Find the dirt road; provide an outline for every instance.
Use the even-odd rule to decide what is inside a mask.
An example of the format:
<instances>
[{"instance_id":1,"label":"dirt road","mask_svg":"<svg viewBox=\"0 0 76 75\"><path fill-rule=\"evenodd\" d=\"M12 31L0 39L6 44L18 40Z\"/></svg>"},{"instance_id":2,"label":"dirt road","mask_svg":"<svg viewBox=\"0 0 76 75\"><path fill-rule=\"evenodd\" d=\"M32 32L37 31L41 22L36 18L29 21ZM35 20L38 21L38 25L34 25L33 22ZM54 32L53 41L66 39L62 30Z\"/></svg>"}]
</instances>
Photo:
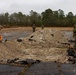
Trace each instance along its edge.
<instances>
[{"instance_id":1,"label":"dirt road","mask_svg":"<svg viewBox=\"0 0 76 75\"><path fill-rule=\"evenodd\" d=\"M2 32L6 32L17 31L32 31L32 28L30 27L17 27L15 28L4 28L0 31ZM46 28L58 30L65 30L70 31L68 30L73 30L73 28L71 27L44 27ZM37 27L36 30L42 29L41 28L41 27Z\"/></svg>"}]
</instances>

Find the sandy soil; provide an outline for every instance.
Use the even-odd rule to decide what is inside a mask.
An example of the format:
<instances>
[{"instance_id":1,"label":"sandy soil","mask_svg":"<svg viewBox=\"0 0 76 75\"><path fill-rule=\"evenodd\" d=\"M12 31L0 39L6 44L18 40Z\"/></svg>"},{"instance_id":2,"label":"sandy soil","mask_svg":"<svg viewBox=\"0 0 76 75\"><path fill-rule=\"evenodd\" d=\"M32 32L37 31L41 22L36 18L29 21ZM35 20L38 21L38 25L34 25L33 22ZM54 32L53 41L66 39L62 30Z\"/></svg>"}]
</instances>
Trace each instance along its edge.
<instances>
[{"instance_id":1,"label":"sandy soil","mask_svg":"<svg viewBox=\"0 0 76 75\"><path fill-rule=\"evenodd\" d=\"M7 41L7 42L0 43L0 60L4 59L5 61L6 59L20 58L20 59L37 59L42 61L58 61L63 63L63 62L66 62L68 58L67 56L67 48L65 47L65 48L62 48L60 47L60 48L58 46L52 46L53 44L55 44L57 40L57 41L60 40L60 38L62 38L62 34L56 31L56 33L58 33L57 36L54 35L55 37L52 38L51 36L53 35L50 35L52 32L49 29L58 29L59 30L60 29L61 30L61 28L49 28L49 29L45 29L40 31L40 30L32 34L33 36L34 41L31 42L31 41L29 41L30 36L27 37L27 38L24 38L22 42L19 42L16 40ZM25 30L33 30L29 27L26 28L26 27L18 27L18 28L5 28L1 30L2 32L10 32L10 31L25 31ZM62 30L72 30L72 28L67 28L67 29L66 28L62 28ZM40 36L42 37L42 35L46 35L41 39ZM51 43L49 43L50 41L47 40L51 40ZM53 38L56 38L56 41L55 41L55 39L53 39ZM59 44L59 46L61 45L59 43L56 43ZM37 28L37 30L41 28ZM51 37L52 38L52 40L49 37ZM38 36L40 39L38 39ZM59 37L59 35L61 36ZM62 40L64 40L63 38ZM40 34L40 33L42 33ZM43 39L44 38L44 40ZM43 32L42 32L43 31ZM50 32L51 32L51 33ZM58 34L59 34L59 35ZM58 36L58 37L57 36ZM47 39L46 39L47 38ZM46 40L45 39L46 39ZM44 40L45 40L45 41ZM35 41L35 42L34 42Z\"/></svg>"},{"instance_id":2,"label":"sandy soil","mask_svg":"<svg viewBox=\"0 0 76 75\"><path fill-rule=\"evenodd\" d=\"M0 31L2 32L6 32L17 31L32 31L32 28L30 27L17 27L15 28L4 28ZM71 27L44 27L46 28L58 30L65 30L70 31L68 30L73 30L73 28ZM35 29L38 30L42 28L38 27Z\"/></svg>"}]
</instances>

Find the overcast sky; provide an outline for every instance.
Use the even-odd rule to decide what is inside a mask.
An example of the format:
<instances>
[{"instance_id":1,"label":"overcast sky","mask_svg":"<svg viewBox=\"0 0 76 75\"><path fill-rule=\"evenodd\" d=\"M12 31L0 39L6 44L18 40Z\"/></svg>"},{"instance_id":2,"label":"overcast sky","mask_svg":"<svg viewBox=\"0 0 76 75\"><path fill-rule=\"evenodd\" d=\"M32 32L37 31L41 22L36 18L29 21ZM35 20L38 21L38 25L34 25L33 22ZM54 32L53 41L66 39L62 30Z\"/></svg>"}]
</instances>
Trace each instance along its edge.
<instances>
[{"instance_id":1,"label":"overcast sky","mask_svg":"<svg viewBox=\"0 0 76 75\"><path fill-rule=\"evenodd\" d=\"M71 11L72 12L75 14L76 14L76 0L0 0L0 13L10 12L8 13L19 12L20 11L25 14L30 14L28 13L32 10L39 12L37 13L40 13L45 10L49 8L53 10L54 11L55 10L62 9L65 13L66 14Z\"/></svg>"}]
</instances>

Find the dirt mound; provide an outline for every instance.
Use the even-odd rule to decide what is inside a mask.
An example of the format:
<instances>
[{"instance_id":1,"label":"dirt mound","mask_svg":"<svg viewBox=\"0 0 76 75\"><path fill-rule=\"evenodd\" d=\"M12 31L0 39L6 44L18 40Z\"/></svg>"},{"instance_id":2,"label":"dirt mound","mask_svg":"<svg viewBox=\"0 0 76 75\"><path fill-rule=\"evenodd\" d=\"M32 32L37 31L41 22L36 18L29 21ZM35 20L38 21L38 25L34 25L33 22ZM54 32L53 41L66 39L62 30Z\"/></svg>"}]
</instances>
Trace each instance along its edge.
<instances>
[{"instance_id":1,"label":"dirt mound","mask_svg":"<svg viewBox=\"0 0 76 75\"><path fill-rule=\"evenodd\" d=\"M17 38L16 40L12 40L11 42L11 40L6 42L0 43L0 60L3 59L10 59L14 58L27 59L36 59L44 61L56 61L65 62L67 59L67 48L66 48L67 46L62 43L67 43L68 41L66 37L65 37L63 32L57 30L43 29L45 30L41 30L37 31L25 38L21 41L17 41Z\"/></svg>"},{"instance_id":2,"label":"dirt mound","mask_svg":"<svg viewBox=\"0 0 76 75\"><path fill-rule=\"evenodd\" d=\"M57 30L43 29L45 30L41 30L37 31L29 36L22 41L25 43L29 42L27 43L32 46L29 47L33 46L37 47L35 46L49 47L67 47L66 43L67 44L68 43L68 39L67 38L62 31Z\"/></svg>"}]
</instances>

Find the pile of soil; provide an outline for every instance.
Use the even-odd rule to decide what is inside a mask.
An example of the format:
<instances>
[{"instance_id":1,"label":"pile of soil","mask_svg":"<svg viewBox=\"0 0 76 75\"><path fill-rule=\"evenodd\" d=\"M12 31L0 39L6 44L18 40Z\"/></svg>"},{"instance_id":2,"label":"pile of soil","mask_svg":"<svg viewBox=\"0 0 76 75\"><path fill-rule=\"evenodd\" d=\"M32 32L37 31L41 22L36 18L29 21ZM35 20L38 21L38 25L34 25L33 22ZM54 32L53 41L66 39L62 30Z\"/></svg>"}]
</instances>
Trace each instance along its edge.
<instances>
[{"instance_id":1,"label":"pile of soil","mask_svg":"<svg viewBox=\"0 0 76 75\"><path fill-rule=\"evenodd\" d=\"M19 42L19 40L18 42L16 38L16 40L12 40L1 43L0 44L0 60L2 59L6 60L7 59L19 58L20 59L34 59L38 60L36 59L43 61L57 61L62 62L62 63L67 61L68 57L67 56L67 46L64 44L62 43L68 43L68 41L67 37L65 37L63 32L57 30L53 30L45 29L44 30L40 30L33 33L27 37L23 39L21 39L23 40Z\"/></svg>"},{"instance_id":2,"label":"pile of soil","mask_svg":"<svg viewBox=\"0 0 76 75\"><path fill-rule=\"evenodd\" d=\"M45 47L59 47L57 48L62 47L67 47L68 42L68 38L64 35L64 32L57 30L43 29L45 30L41 30L37 31L29 36L22 41L25 43L27 43L32 46L29 47L33 46L38 47L36 46L40 47L39 46L47 48Z\"/></svg>"}]
</instances>

